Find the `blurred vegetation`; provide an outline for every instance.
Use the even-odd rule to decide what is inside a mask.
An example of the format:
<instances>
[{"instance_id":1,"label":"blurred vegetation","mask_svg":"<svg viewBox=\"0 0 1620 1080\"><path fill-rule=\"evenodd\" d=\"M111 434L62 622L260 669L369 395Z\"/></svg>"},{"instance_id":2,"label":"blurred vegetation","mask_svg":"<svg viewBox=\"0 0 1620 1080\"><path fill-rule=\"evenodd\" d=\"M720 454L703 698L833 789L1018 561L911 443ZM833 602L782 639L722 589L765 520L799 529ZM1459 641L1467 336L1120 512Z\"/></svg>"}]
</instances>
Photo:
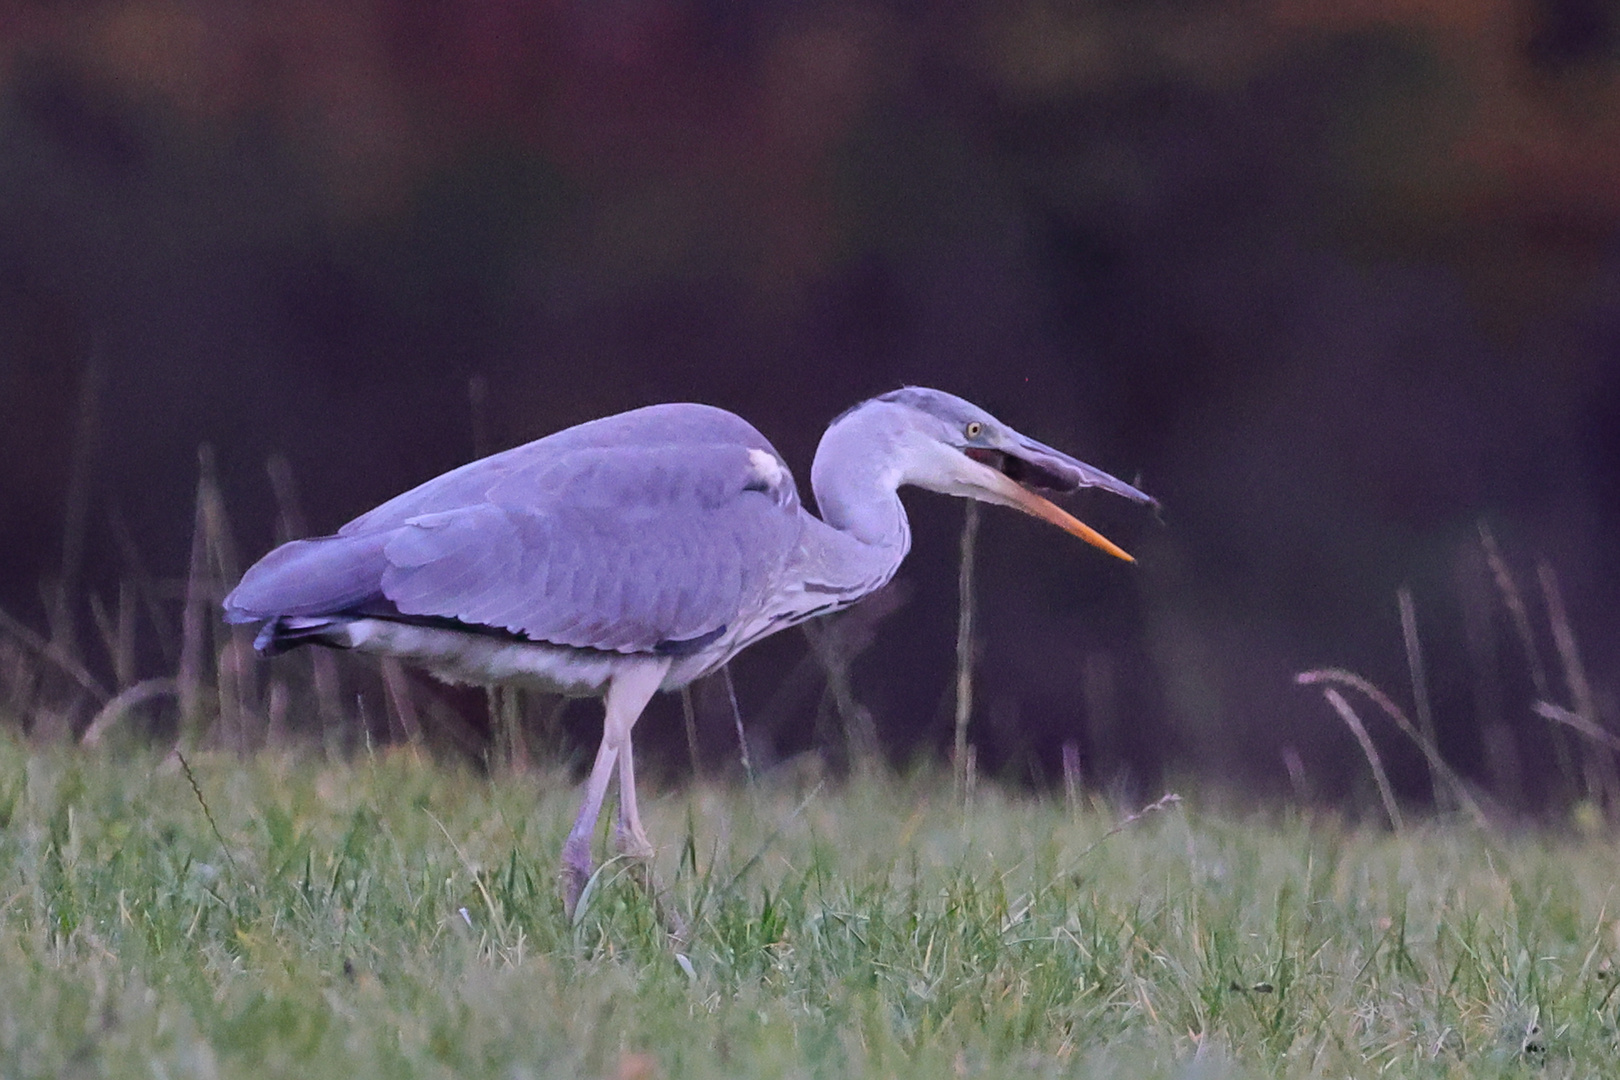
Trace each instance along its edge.
<instances>
[{"instance_id":1,"label":"blurred vegetation","mask_svg":"<svg viewBox=\"0 0 1620 1080\"><path fill-rule=\"evenodd\" d=\"M83 736L105 701L144 682L194 697L158 728L211 730L220 688L237 687L267 724L275 685L316 678L263 673L205 621L210 591L280 534L321 530L476 453L652 399L702 399L739 410L776 441L802 478L822 423L858 398L908 380L961 391L1043 438L1142 483L1168 505L1163 529L1081 506L1143 559L1137 571L1088 563L1056 538L986 515L976 741L987 770L1053 784L1071 747L1091 783L1145 792L1160 775L1191 771L1246 787L1357 801L1371 797L1356 744L1294 674L1329 664L1356 670L1393 693L1411 680L1397 592L1415 598L1437 751L1511 807L1565 806L1597 792L1575 761L1592 741L1531 711L1552 704L1606 729L1620 723L1620 485L1620 12L1603 0L1355 0L904 4L186 3L131 0L0 7L0 579L12 718L43 738ZM855 684L894 760L949 744L955 518L919 500L908 593L855 666ZM798 638L763 646L738 665L739 696L778 758L806 749L824 698ZM293 726L400 738L378 673L342 667L373 692L362 724L349 703L282 707ZM1401 799L1429 797L1424 755L1374 723ZM447 696L442 710L459 746L486 740L497 709ZM1486 522L1529 600L1523 619L1506 608L1478 536ZM1555 625L1578 641L1585 692L1557 684ZM221 505L199 526L197 453ZM1520 625L1529 625L1554 681L1537 680ZM586 740L591 718L567 713L558 744ZM646 737L679 746L670 711Z\"/></svg>"}]
</instances>

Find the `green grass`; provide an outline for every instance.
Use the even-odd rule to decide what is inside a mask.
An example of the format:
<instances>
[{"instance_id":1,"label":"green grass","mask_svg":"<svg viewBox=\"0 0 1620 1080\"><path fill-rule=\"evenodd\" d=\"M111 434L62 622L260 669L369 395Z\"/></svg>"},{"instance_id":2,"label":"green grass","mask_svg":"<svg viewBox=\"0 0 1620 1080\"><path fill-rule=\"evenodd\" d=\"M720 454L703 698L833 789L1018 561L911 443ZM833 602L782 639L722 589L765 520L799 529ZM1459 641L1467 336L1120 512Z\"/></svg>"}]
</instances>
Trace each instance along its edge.
<instances>
[{"instance_id":1,"label":"green grass","mask_svg":"<svg viewBox=\"0 0 1620 1080\"><path fill-rule=\"evenodd\" d=\"M1618 860L1610 840L1499 835L1436 825L1398 837L1320 817L1238 818L1202 811L1193 800L1106 838L1112 815L986 790L963 810L937 775L865 781L815 792L704 787L646 798L648 826L663 846L658 870L694 931L681 955L669 947L643 895L612 866L575 924L563 919L553 864L573 809L574 790L558 775L490 781L397 754L341 767L291 756L203 757L191 763L218 836L179 767L142 752L37 751L0 737L0 1077L797 1077L801 1076L1352 1077L1609 1076L1620 1066L1609 960L1619 927L1609 909Z\"/></svg>"}]
</instances>

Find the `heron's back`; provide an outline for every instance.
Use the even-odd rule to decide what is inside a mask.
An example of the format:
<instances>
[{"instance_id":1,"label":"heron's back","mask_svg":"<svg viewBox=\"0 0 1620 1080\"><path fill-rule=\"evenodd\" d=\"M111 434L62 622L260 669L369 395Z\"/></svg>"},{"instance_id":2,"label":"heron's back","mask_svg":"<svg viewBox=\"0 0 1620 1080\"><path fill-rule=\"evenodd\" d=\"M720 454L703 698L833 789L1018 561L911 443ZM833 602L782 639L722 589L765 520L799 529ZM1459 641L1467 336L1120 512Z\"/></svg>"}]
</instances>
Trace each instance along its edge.
<instances>
[{"instance_id":1,"label":"heron's back","mask_svg":"<svg viewBox=\"0 0 1620 1080\"><path fill-rule=\"evenodd\" d=\"M613 652L679 655L717 640L759 607L775 589L799 537L801 512L794 482L770 443L741 417L706 405L658 405L590 422L452 470L354 519L333 536L284 544L251 568L224 605L230 622L271 621L271 631L285 619L382 619L555 646Z\"/></svg>"}]
</instances>

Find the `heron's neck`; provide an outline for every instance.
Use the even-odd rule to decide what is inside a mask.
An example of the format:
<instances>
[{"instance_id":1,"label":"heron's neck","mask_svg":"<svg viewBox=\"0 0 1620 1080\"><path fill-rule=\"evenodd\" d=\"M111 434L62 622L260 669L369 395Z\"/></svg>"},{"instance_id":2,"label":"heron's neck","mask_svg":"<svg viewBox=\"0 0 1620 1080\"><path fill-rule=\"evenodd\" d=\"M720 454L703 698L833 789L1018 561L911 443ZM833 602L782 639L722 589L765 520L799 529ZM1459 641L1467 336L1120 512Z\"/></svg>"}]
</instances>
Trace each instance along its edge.
<instances>
[{"instance_id":1,"label":"heron's neck","mask_svg":"<svg viewBox=\"0 0 1620 1080\"><path fill-rule=\"evenodd\" d=\"M823 522L868 546L898 550L902 557L910 542L909 524L897 490L903 479L901 448L893 444L893 425L881 423L884 402L868 402L835 422L822 437L812 466L811 483Z\"/></svg>"}]
</instances>

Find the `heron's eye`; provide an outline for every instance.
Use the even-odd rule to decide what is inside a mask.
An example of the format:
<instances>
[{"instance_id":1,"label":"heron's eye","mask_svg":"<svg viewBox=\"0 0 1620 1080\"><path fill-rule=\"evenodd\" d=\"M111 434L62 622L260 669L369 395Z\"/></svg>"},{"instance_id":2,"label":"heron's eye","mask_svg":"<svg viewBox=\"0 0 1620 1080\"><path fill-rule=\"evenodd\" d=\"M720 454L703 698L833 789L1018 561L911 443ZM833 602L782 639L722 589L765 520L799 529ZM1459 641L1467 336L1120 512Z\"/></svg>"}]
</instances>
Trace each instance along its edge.
<instances>
[{"instance_id":1,"label":"heron's eye","mask_svg":"<svg viewBox=\"0 0 1620 1080\"><path fill-rule=\"evenodd\" d=\"M978 421L971 421L965 425L965 436L970 439L976 438L982 433L984 425Z\"/></svg>"}]
</instances>

